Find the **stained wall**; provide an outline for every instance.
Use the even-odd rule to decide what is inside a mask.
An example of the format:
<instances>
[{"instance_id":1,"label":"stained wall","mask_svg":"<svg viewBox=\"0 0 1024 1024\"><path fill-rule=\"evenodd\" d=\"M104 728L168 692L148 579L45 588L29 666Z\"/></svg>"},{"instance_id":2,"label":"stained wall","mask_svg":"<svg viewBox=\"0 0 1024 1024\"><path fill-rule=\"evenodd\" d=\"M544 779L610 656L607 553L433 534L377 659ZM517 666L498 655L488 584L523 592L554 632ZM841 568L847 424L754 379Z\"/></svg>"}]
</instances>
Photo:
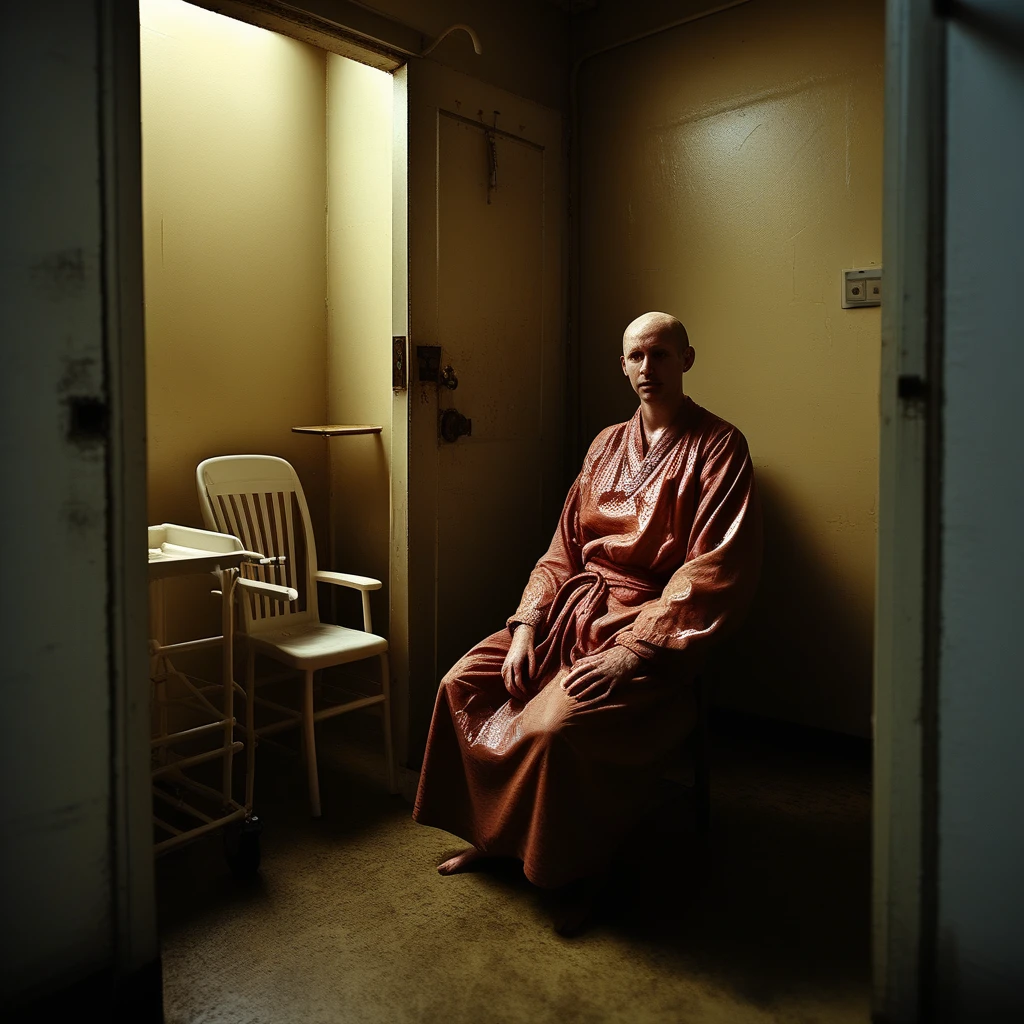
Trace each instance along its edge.
<instances>
[{"instance_id":1,"label":"stained wall","mask_svg":"<svg viewBox=\"0 0 1024 1024\"><path fill-rule=\"evenodd\" d=\"M18 1003L115 969L116 884L121 881L114 823L121 808L109 757L117 747L113 637L124 618L118 614L112 517L125 508L112 497L108 475L118 447L109 437L116 430L118 405L107 406L112 356L106 312L111 283L104 260L117 245L104 233L103 152L97 127L103 107L96 67L109 68L110 31L101 26L98 4L44 2L8 10L0 42L3 96L20 98L0 105L3 230L0 234L0 327L6 368L0 376L0 468L4 483L0 526L6 542L4 560L8 583L0 600L4 644L0 683L4 706L0 768L6 781L0 807L0 920L0 1005L14 1017ZM112 431L88 429L89 417L76 428L73 409L111 408ZM146 953L154 954L151 918Z\"/></svg>"}]
</instances>

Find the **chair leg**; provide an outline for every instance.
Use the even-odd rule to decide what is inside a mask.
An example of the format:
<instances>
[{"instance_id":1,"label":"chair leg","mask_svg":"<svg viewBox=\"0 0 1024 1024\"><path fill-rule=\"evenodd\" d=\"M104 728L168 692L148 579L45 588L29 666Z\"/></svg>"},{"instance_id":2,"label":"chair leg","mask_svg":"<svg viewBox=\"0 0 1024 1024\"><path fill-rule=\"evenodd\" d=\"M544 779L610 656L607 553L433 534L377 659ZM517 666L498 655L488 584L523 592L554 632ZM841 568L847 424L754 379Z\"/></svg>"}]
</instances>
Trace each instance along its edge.
<instances>
[{"instance_id":1,"label":"chair leg","mask_svg":"<svg viewBox=\"0 0 1024 1024\"><path fill-rule=\"evenodd\" d=\"M395 762L393 746L391 712L389 660L386 652L379 655L381 667L382 689L385 698L382 707L385 753L387 764L389 791L392 795L397 793Z\"/></svg>"},{"instance_id":2,"label":"chair leg","mask_svg":"<svg viewBox=\"0 0 1024 1024\"><path fill-rule=\"evenodd\" d=\"M309 797L312 817L321 817L321 811L314 731L315 726L313 700L313 671L307 670L304 674L303 715L304 743L307 766Z\"/></svg>"},{"instance_id":3,"label":"chair leg","mask_svg":"<svg viewBox=\"0 0 1024 1024\"><path fill-rule=\"evenodd\" d=\"M706 834L710 828L711 803L710 786L710 737L708 715L707 697L704 680L701 676L697 676L694 683L697 706L697 722L695 740L695 804L697 829L702 834Z\"/></svg>"},{"instance_id":4,"label":"chair leg","mask_svg":"<svg viewBox=\"0 0 1024 1024\"><path fill-rule=\"evenodd\" d=\"M256 736L254 720L255 690L255 653L252 644L247 641L245 699L246 763L245 806L251 814L253 808L254 790Z\"/></svg>"}]
</instances>

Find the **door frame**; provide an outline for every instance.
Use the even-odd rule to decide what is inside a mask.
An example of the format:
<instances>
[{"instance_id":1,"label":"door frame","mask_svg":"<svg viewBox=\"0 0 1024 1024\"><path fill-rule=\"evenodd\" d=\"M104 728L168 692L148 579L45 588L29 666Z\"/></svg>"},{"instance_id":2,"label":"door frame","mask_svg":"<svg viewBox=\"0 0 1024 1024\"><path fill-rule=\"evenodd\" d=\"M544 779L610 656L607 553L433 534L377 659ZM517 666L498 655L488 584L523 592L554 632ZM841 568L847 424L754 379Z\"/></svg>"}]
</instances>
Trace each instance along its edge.
<instances>
[{"instance_id":1,"label":"door frame","mask_svg":"<svg viewBox=\"0 0 1024 1024\"><path fill-rule=\"evenodd\" d=\"M942 448L938 428L941 342L941 233L944 27L929 5L910 0L888 0L886 43L884 258L888 301L883 305L880 456L878 585L876 614L873 911L874 1010L878 1020L911 1021L918 1018L925 983L934 973L935 833L935 614L938 574L934 496ZM135 571L139 509L145 518L145 416L141 262L129 258L141 249L141 192L136 158L142 143L138 111L137 6L129 0L101 0L104 86L101 112L106 140L106 282L118 322L108 324L105 339L110 369L111 445L117 471L111 476L112 651L121 670L112 685L112 706L120 739L111 756L120 791L113 828L122 851L117 858L117 889L131 896L117 920L119 949L144 951L153 944L155 916L152 878L140 837L148 832L148 752L138 740L139 694L123 684L144 652L136 610L145 606L145 574ZM392 538L392 634L397 682L410 679L410 571L432 573L437 553L428 542L424 567L406 564L418 536L408 476L409 457L425 439L410 431L394 431ZM394 334L408 337L408 209L406 136L400 130L410 87L408 64L396 70ZM395 423L409 422L415 386L394 395ZM414 643L430 654L433 643L420 637ZM268 5L238 4L252 11Z\"/></svg>"},{"instance_id":2,"label":"door frame","mask_svg":"<svg viewBox=\"0 0 1024 1024\"><path fill-rule=\"evenodd\" d=\"M104 336L109 412L108 491L111 699L113 736L112 761L115 928L115 970L120 982L118 1001L147 1015L163 1003L156 922L149 737L148 574L139 549L147 524L146 390L143 273L140 54L138 4L132 0L100 0L101 61L100 66L103 213Z\"/></svg>"},{"instance_id":3,"label":"door frame","mask_svg":"<svg viewBox=\"0 0 1024 1024\"><path fill-rule=\"evenodd\" d=\"M399 113L407 119L407 137L394 139L396 205L404 198L407 205L393 220L396 267L405 265L408 291L399 289L400 274L395 275L395 332L408 338L409 387L395 402L395 427L403 411L408 419L406 460L393 459L392 631L404 641L398 689L405 688L404 761L414 782L439 681L446 667L437 664L438 578L438 384L417 379L416 345L444 346L445 339L437 336L437 159L442 111L478 119L478 106L489 117L500 111L500 128L515 130L505 132L543 149L545 162L545 244L559 264L558 287L545 298L545 320L555 304L558 327L557 342L564 352L565 269L564 246L551 227L565 228L559 213L565 193L562 117L555 111L427 60L411 60L395 74L396 133L401 130ZM465 104L468 93L474 97L470 111ZM492 127L481 119L481 128ZM433 168L434 174L418 172Z\"/></svg>"},{"instance_id":4,"label":"door frame","mask_svg":"<svg viewBox=\"0 0 1024 1024\"><path fill-rule=\"evenodd\" d=\"M884 121L883 252L886 297L882 307L882 338L876 623L875 627L872 908L873 1010L875 1020L901 1024L932 1018L937 924L937 712L940 562L942 359L944 277L945 127L945 26L937 5L912 0L887 0Z\"/></svg>"},{"instance_id":5,"label":"door frame","mask_svg":"<svg viewBox=\"0 0 1024 1024\"><path fill-rule=\"evenodd\" d=\"M147 524L146 399L142 232L141 97L138 0L96 0L99 41L99 124L102 152L104 346L109 414L108 527L109 656L111 668L111 828L115 1000L133 1020L162 1020L162 989L156 915L155 877L152 849L152 803L150 773L148 650L148 576L139 555ZM398 44L395 49L373 37L263 0L191 1L195 5L276 31L392 73L405 59ZM387 31L412 45L422 45L420 34L388 20ZM394 280L405 289L404 267Z\"/></svg>"}]
</instances>

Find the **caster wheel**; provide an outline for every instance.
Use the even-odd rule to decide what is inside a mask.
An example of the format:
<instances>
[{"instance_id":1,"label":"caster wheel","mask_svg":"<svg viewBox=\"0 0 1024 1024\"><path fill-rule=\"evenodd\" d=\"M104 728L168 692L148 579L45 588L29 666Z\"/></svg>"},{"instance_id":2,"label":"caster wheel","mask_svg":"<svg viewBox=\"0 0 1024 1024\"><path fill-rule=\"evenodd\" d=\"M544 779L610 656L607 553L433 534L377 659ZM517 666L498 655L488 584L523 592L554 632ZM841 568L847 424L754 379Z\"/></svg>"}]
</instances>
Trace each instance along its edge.
<instances>
[{"instance_id":1,"label":"caster wheel","mask_svg":"<svg viewBox=\"0 0 1024 1024\"><path fill-rule=\"evenodd\" d=\"M262 822L255 814L240 825L226 831L224 836L226 861L234 877L238 879L248 879L254 877L258 872L261 860L260 837L263 827Z\"/></svg>"}]
</instances>

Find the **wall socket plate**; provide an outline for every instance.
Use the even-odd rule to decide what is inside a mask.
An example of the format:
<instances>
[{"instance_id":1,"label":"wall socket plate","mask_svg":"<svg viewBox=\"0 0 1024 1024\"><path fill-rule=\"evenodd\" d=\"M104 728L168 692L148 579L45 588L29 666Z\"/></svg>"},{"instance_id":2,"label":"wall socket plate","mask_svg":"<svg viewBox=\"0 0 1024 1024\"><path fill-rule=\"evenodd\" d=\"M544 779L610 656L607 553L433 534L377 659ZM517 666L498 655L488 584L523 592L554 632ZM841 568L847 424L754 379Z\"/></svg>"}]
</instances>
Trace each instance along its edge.
<instances>
[{"instance_id":1,"label":"wall socket plate","mask_svg":"<svg viewBox=\"0 0 1024 1024\"><path fill-rule=\"evenodd\" d=\"M882 295L882 266L866 268L842 270L841 288L842 308L857 308L881 305Z\"/></svg>"}]
</instances>

